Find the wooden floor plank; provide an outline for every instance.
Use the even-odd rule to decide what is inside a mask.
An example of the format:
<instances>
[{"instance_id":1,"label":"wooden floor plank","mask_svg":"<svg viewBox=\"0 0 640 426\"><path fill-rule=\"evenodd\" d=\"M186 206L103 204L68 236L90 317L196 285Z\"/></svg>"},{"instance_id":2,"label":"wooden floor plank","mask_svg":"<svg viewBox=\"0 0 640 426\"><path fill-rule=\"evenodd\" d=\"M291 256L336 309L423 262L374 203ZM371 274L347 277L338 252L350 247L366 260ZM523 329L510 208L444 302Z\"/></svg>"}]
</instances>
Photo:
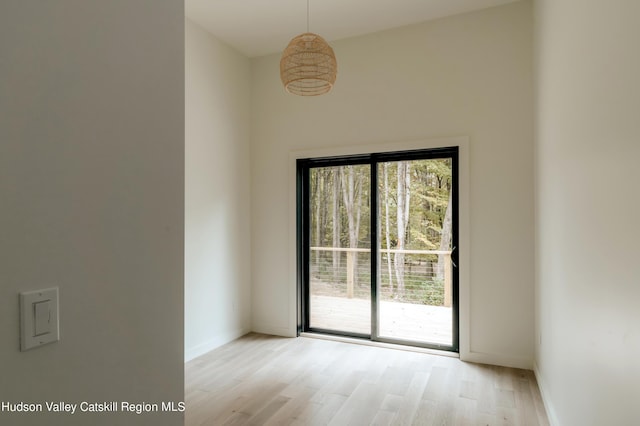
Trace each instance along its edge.
<instances>
[{"instance_id":1,"label":"wooden floor plank","mask_svg":"<svg viewBox=\"0 0 640 426\"><path fill-rule=\"evenodd\" d=\"M431 426L436 425L435 419L437 404L434 400L422 399L414 416L412 420L411 424L417 426Z\"/></svg>"},{"instance_id":2,"label":"wooden floor plank","mask_svg":"<svg viewBox=\"0 0 640 426\"><path fill-rule=\"evenodd\" d=\"M264 426L286 425L295 423L301 416L304 411L310 403L310 399L317 391L317 389L304 386L299 386L295 387L291 386L288 390L287 396L288 400L278 411L274 413L272 417L268 419L264 422Z\"/></svg>"},{"instance_id":3,"label":"wooden floor plank","mask_svg":"<svg viewBox=\"0 0 640 426\"><path fill-rule=\"evenodd\" d=\"M419 407L420 401L428 382L429 378L429 374L418 370L413 376L405 394L398 403L396 420L396 424L401 425L410 425L412 422Z\"/></svg>"},{"instance_id":4,"label":"wooden floor plank","mask_svg":"<svg viewBox=\"0 0 640 426\"><path fill-rule=\"evenodd\" d=\"M397 413L383 410L379 410L374 418L371 423L371 425L376 426L384 426L393 425L397 424L396 419L396 414Z\"/></svg>"},{"instance_id":5,"label":"wooden floor plank","mask_svg":"<svg viewBox=\"0 0 640 426\"><path fill-rule=\"evenodd\" d=\"M347 397L343 395L333 394L327 394L318 402L311 402L299 417L300 424L309 425L327 425L344 404L347 399Z\"/></svg>"},{"instance_id":6,"label":"wooden floor plank","mask_svg":"<svg viewBox=\"0 0 640 426\"><path fill-rule=\"evenodd\" d=\"M350 425L360 424L367 425L371 423L383 401L386 395L385 387L380 385L362 381L353 391L349 396L341 408L332 419L329 425L334 426Z\"/></svg>"}]
</instances>

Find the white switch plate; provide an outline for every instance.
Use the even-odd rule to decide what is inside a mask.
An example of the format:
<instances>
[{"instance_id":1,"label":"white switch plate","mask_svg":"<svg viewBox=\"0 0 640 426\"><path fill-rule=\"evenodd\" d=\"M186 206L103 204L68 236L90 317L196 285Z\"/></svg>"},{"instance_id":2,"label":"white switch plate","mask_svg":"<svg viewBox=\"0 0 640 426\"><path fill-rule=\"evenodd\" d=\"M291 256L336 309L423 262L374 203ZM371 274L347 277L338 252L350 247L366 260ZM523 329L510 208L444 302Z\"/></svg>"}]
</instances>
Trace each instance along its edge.
<instances>
[{"instance_id":1,"label":"white switch plate","mask_svg":"<svg viewBox=\"0 0 640 426\"><path fill-rule=\"evenodd\" d=\"M26 350L59 340L58 301L58 287L20 293L21 341L21 352Z\"/></svg>"}]
</instances>

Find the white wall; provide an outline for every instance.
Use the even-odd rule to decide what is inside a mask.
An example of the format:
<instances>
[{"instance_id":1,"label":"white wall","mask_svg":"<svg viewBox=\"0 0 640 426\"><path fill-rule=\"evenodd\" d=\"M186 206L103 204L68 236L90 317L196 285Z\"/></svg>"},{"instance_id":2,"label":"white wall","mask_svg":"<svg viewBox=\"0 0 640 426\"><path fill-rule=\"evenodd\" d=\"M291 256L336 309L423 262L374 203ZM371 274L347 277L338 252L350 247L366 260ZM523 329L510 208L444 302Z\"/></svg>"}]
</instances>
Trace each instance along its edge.
<instances>
[{"instance_id":1,"label":"white wall","mask_svg":"<svg viewBox=\"0 0 640 426\"><path fill-rule=\"evenodd\" d=\"M290 151L364 145L376 143L465 135L469 137L471 262L461 267L470 269L470 299L462 302L469 306L470 338L462 349L467 359L524 367L532 367L534 326L533 285L533 160L532 45L531 6L528 1L332 43L338 59L338 78L334 91L321 97L304 98L286 94L279 80L279 54L252 60L251 166L252 170L252 327L255 331L294 336L295 284L289 275L289 223L296 219L289 207L289 181Z\"/></svg>"},{"instance_id":2,"label":"white wall","mask_svg":"<svg viewBox=\"0 0 640 426\"><path fill-rule=\"evenodd\" d=\"M189 360L250 331L250 168L249 159L250 63L248 59L216 39L190 20L186 20L186 85L185 90L186 118L185 261L185 359Z\"/></svg>"},{"instance_id":3,"label":"white wall","mask_svg":"<svg viewBox=\"0 0 640 426\"><path fill-rule=\"evenodd\" d=\"M3 0L0 9L0 302L0 401L23 402L68 401L179 401L183 399L183 369L184 79L184 12L182 2L112 0L103 2ZM25 352L19 352L18 292L59 285L60 293L60 341ZM175 425L182 424L183 414L159 414L67 415L47 412L35 416L0 413L0 423L15 425Z\"/></svg>"},{"instance_id":4,"label":"white wall","mask_svg":"<svg viewBox=\"0 0 640 426\"><path fill-rule=\"evenodd\" d=\"M552 422L557 426L640 425L637 397L640 393L640 247L639 219L640 215L640 169L637 162L640 157L640 86L637 81L640 74L639 26L640 2L620 0L537 0L536 11L538 101L537 116L537 309L536 365L538 377Z\"/></svg>"}]
</instances>

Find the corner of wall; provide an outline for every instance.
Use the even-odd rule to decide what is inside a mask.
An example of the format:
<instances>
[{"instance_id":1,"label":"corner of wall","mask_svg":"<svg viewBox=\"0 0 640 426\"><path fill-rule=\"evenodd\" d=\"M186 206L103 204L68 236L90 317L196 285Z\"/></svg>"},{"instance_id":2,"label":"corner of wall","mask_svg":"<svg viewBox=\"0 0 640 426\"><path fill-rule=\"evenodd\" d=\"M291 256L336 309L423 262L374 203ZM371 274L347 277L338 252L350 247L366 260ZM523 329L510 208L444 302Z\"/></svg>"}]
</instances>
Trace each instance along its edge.
<instances>
[{"instance_id":1,"label":"corner of wall","mask_svg":"<svg viewBox=\"0 0 640 426\"><path fill-rule=\"evenodd\" d=\"M549 422L551 426L560 426L556 411L553 405L548 392L548 387L545 381L540 372L537 364L534 359L533 365L533 369L534 373L541 395L543 402L548 418Z\"/></svg>"},{"instance_id":2,"label":"corner of wall","mask_svg":"<svg viewBox=\"0 0 640 426\"><path fill-rule=\"evenodd\" d=\"M248 128L250 117L250 60L210 34L193 21L186 19L185 42L185 106L186 126L185 151L185 362L190 360L249 332L251 312L251 273L247 265L251 261L247 248L250 244L250 177L245 173L250 157L250 134Z\"/></svg>"}]
</instances>

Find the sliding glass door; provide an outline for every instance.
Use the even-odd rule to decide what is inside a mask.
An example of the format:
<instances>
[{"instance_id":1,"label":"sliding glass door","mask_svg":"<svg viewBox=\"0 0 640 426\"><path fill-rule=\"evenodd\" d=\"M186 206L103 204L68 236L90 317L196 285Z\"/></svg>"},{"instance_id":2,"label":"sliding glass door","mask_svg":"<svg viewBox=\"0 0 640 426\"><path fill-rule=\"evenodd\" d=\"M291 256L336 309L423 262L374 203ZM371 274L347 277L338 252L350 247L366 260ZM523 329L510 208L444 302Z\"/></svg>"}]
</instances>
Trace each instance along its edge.
<instances>
[{"instance_id":1,"label":"sliding glass door","mask_svg":"<svg viewBox=\"0 0 640 426\"><path fill-rule=\"evenodd\" d=\"M405 344L457 351L458 345L457 274L456 256L457 236L457 147L439 149L303 160L298 160L298 212L299 326L299 330L352 336L386 342Z\"/></svg>"}]
</instances>

